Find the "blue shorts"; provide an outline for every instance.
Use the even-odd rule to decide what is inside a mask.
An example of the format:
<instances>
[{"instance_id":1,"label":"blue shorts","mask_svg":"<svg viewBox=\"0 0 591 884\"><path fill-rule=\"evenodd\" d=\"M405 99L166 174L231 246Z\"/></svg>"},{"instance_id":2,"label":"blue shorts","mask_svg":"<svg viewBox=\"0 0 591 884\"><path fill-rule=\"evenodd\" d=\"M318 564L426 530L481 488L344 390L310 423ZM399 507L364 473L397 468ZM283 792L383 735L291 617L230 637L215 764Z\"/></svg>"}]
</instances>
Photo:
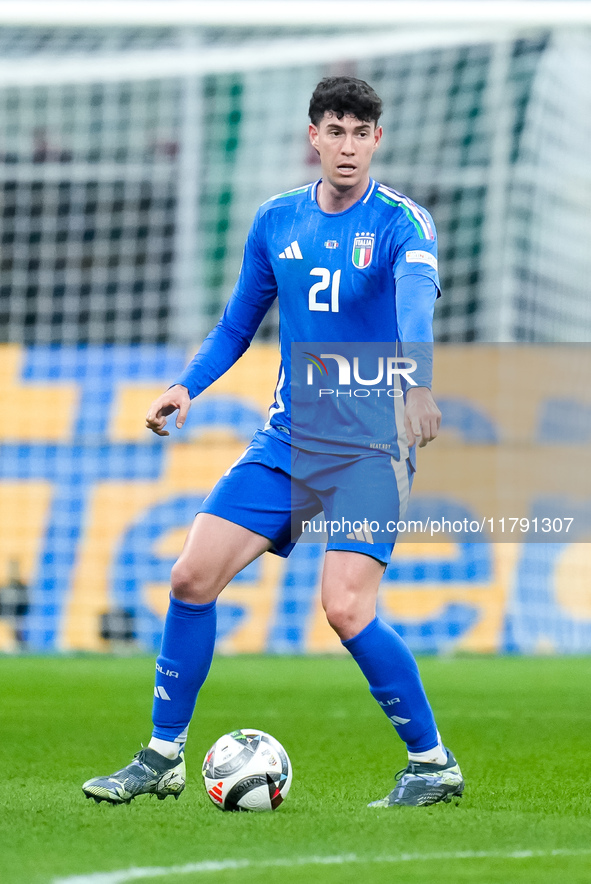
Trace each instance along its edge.
<instances>
[{"instance_id":1,"label":"blue shorts","mask_svg":"<svg viewBox=\"0 0 591 884\"><path fill-rule=\"evenodd\" d=\"M390 560L397 534L396 523L404 516L412 483L413 471L409 461L397 462L386 453L377 451L353 455L337 455L303 451L267 432L258 431L245 451L221 478L204 502L200 511L227 519L269 539L272 544L271 551L287 558L301 534L304 541L321 542L320 529L326 529L328 550L336 549L363 553L387 564ZM324 517L313 521L315 515L324 512Z\"/></svg>"}]
</instances>

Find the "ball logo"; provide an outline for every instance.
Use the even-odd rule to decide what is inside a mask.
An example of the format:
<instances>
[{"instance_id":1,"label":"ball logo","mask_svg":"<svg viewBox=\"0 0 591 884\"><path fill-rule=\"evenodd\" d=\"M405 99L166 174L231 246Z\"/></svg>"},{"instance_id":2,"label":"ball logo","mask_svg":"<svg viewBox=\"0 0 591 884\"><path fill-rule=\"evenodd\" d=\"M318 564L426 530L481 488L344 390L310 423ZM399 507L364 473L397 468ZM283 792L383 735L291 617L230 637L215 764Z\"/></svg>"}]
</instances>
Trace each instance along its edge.
<instances>
[{"instance_id":1,"label":"ball logo","mask_svg":"<svg viewBox=\"0 0 591 884\"><path fill-rule=\"evenodd\" d=\"M212 788L208 790L208 793L214 802L222 804L223 800L222 795L222 788L223 784L221 780Z\"/></svg>"},{"instance_id":2,"label":"ball logo","mask_svg":"<svg viewBox=\"0 0 591 884\"><path fill-rule=\"evenodd\" d=\"M362 233L356 235L353 245L352 258L353 265L359 269L366 269L370 265L372 260L375 242L375 234Z\"/></svg>"}]
</instances>

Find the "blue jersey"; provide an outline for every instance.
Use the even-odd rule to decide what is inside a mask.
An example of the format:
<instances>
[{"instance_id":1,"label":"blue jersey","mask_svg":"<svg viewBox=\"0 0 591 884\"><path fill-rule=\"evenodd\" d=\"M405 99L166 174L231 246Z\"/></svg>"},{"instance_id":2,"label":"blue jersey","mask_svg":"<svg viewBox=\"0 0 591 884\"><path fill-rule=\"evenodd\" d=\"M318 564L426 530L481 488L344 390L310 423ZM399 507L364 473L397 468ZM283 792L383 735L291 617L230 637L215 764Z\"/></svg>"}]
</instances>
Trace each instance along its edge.
<instances>
[{"instance_id":1,"label":"blue jersey","mask_svg":"<svg viewBox=\"0 0 591 884\"><path fill-rule=\"evenodd\" d=\"M428 212L403 195L371 179L364 197L340 214L321 211L316 198L319 182L274 197L260 206L247 239L240 276L220 322L204 342L198 354L177 382L187 387L192 399L224 372L245 351L262 319L277 296L279 305L281 366L266 430L288 435L291 428L291 343L312 341L335 342L432 341L432 310L439 289L435 227ZM416 380L421 385L430 386L430 364Z\"/></svg>"}]
</instances>

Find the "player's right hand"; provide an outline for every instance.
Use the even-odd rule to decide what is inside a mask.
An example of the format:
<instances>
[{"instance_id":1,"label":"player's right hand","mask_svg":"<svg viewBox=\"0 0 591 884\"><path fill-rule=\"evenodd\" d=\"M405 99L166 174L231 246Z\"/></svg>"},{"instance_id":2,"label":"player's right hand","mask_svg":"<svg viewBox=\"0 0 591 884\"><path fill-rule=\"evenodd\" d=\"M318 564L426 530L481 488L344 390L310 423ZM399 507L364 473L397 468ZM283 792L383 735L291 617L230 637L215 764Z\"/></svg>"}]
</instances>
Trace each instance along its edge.
<instances>
[{"instance_id":1,"label":"player's right hand","mask_svg":"<svg viewBox=\"0 0 591 884\"><path fill-rule=\"evenodd\" d=\"M179 429L184 425L191 402L187 387L177 384L166 391L152 403L146 417L146 427L159 436L168 436L169 432L165 428L169 416L178 410L176 425Z\"/></svg>"}]
</instances>

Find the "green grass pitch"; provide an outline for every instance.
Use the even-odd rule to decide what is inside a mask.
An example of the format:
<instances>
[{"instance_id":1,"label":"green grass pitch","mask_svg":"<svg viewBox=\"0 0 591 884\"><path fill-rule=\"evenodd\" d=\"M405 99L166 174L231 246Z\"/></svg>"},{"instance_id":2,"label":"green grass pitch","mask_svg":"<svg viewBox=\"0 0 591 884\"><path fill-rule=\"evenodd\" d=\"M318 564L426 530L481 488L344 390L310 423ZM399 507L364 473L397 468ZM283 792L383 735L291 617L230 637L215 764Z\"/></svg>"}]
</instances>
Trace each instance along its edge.
<instances>
[{"instance_id":1,"label":"green grass pitch","mask_svg":"<svg viewBox=\"0 0 591 884\"><path fill-rule=\"evenodd\" d=\"M131 880L191 884L280 882L284 884L381 881L491 884L591 881L590 658L460 658L421 660L421 669L444 739L454 749L468 784L461 802L427 808L367 809L366 803L389 792L395 771L404 765L405 753L395 733L370 696L363 678L350 658L217 657L199 700L187 750L188 786L179 801L141 797L128 806L97 805L83 797L80 786L84 779L122 767L149 738L153 661L146 657L1 658L0 662L2 787L0 791L0 878L4 884L46 884L79 876L77 884L117 884ZM288 799L276 813L222 813L211 804L203 789L200 770L204 754L217 737L238 726L268 730L284 744L293 762L294 780ZM95 876L134 867L163 869L150 875ZM166 873L170 866L195 866Z\"/></svg>"}]
</instances>

